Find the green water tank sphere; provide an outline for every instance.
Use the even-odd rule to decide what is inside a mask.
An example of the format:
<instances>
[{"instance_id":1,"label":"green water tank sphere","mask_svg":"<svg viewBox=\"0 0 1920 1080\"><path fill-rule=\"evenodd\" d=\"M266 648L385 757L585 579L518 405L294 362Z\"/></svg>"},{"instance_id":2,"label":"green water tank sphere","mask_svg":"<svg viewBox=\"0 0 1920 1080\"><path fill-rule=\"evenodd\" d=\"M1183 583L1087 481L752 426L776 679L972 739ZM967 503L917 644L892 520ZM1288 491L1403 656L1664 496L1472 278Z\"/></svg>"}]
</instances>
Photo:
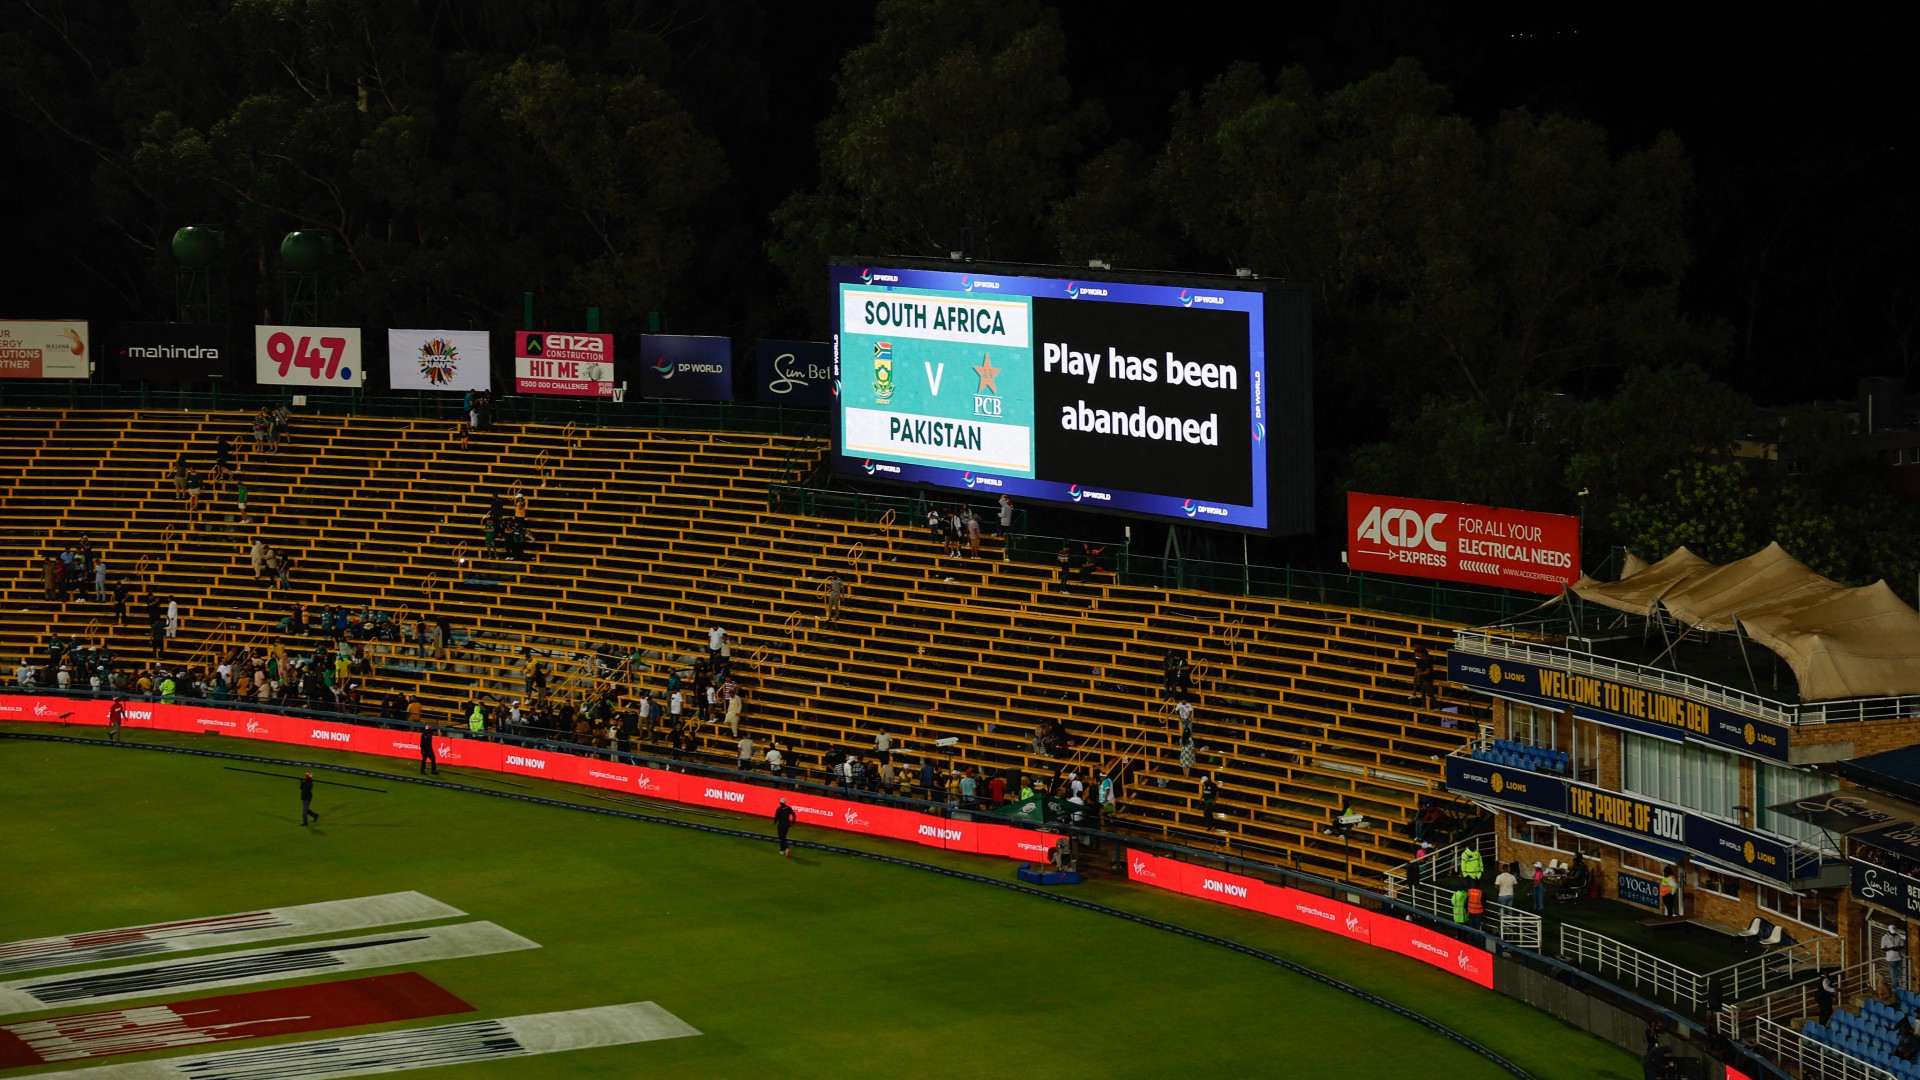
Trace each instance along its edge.
<instances>
[{"instance_id":1,"label":"green water tank sphere","mask_svg":"<svg viewBox=\"0 0 1920 1080\"><path fill-rule=\"evenodd\" d=\"M204 225L188 225L177 230L172 239L171 248L177 263L183 267L198 268L209 266L217 259L224 248L225 234L219 227Z\"/></svg>"},{"instance_id":2,"label":"green water tank sphere","mask_svg":"<svg viewBox=\"0 0 1920 1080\"><path fill-rule=\"evenodd\" d=\"M287 234L280 247L280 256L287 269L300 273L311 273L317 271L334 252L332 234L319 230L299 230Z\"/></svg>"}]
</instances>

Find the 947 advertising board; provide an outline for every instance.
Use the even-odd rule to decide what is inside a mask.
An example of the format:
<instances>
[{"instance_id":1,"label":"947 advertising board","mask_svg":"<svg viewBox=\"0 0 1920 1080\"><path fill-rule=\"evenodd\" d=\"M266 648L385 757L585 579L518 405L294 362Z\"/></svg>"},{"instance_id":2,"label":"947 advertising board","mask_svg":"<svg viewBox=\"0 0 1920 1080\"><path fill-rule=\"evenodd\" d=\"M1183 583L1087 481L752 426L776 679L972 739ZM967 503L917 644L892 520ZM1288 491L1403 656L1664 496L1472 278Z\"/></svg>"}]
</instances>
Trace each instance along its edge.
<instances>
[{"instance_id":1,"label":"947 advertising board","mask_svg":"<svg viewBox=\"0 0 1920 1080\"><path fill-rule=\"evenodd\" d=\"M1456 647L1448 656L1449 678L1458 685L1549 707L1557 712L1572 708L1578 716L1603 724L1670 740L1709 743L1768 760L1786 762L1789 755L1789 729L1783 725L1746 716L1678 694L1508 658L1490 659Z\"/></svg>"},{"instance_id":2,"label":"947 advertising board","mask_svg":"<svg viewBox=\"0 0 1920 1080\"><path fill-rule=\"evenodd\" d=\"M89 323L82 320L0 320L0 378L69 378L84 379L89 376L91 363Z\"/></svg>"},{"instance_id":3,"label":"947 advertising board","mask_svg":"<svg viewBox=\"0 0 1920 1080\"><path fill-rule=\"evenodd\" d=\"M1556 595L1580 577L1580 521L1575 517L1484 506L1348 492L1348 564L1354 570L1459 582Z\"/></svg>"},{"instance_id":4,"label":"947 advertising board","mask_svg":"<svg viewBox=\"0 0 1920 1080\"><path fill-rule=\"evenodd\" d=\"M258 325L255 329L255 379L261 385L293 386L307 389L358 388L365 384L361 330L357 327L336 327Z\"/></svg>"},{"instance_id":5,"label":"947 advertising board","mask_svg":"<svg viewBox=\"0 0 1920 1080\"><path fill-rule=\"evenodd\" d=\"M610 398L614 396L615 370L613 339L611 334L564 331L523 331L515 333L515 393Z\"/></svg>"}]
</instances>

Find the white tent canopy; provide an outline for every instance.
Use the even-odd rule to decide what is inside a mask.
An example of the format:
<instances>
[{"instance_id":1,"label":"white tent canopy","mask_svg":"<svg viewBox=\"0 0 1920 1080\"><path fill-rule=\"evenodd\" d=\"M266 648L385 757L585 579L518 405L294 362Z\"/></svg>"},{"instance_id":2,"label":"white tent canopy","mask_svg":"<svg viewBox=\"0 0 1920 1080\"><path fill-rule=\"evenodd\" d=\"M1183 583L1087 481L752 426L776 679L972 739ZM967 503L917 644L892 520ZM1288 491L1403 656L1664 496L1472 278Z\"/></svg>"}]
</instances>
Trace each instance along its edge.
<instances>
[{"instance_id":1,"label":"white tent canopy","mask_svg":"<svg viewBox=\"0 0 1920 1080\"><path fill-rule=\"evenodd\" d=\"M1681 548L1653 565L1632 559L1619 582L1600 582L1584 577L1571 588L1581 598L1622 612L1650 616L1660 607L1685 627L1722 632L1739 629L1783 658L1796 674L1802 701L1920 695L1920 615L1898 598L1884 581L1853 589L1818 575L1775 544L1743 559L1718 567Z\"/></svg>"}]
</instances>

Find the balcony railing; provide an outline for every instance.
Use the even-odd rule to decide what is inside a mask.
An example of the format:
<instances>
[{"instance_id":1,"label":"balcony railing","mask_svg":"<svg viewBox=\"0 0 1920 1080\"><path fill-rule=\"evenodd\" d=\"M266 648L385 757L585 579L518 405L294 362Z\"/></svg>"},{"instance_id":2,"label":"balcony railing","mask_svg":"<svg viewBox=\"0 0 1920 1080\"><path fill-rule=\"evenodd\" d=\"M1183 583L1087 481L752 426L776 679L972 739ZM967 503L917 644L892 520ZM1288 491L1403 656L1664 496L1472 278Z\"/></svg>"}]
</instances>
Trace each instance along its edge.
<instances>
[{"instance_id":1,"label":"balcony railing","mask_svg":"<svg viewBox=\"0 0 1920 1080\"><path fill-rule=\"evenodd\" d=\"M1796 726L1840 722L1920 717L1920 697L1860 698L1797 704L1782 702L1762 695L1664 669L1599 656L1542 641L1524 639L1481 630L1455 630L1455 649L1496 659L1511 659L1660 690L1755 718Z\"/></svg>"}]
</instances>

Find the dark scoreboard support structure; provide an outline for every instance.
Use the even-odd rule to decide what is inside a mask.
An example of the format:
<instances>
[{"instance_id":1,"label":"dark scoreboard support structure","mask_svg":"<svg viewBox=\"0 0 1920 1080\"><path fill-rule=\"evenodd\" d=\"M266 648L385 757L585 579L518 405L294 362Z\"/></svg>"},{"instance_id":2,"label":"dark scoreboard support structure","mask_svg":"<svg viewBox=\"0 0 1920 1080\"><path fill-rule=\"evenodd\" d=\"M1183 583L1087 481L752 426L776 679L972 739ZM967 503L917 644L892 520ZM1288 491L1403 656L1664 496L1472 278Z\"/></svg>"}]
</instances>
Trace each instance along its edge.
<instances>
[{"instance_id":1,"label":"dark scoreboard support structure","mask_svg":"<svg viewBox=\"0 0 1920 1080\"><path fill-rule=\"evenodd\" d=\"M1310 287L1300 283L1097 271L1097 278L1066 277L1060 268L897 260L832 262L835 471L881 481L943 487L1226 529L1294 535L1313 531Z\"/></svg>"}]
</instances>

